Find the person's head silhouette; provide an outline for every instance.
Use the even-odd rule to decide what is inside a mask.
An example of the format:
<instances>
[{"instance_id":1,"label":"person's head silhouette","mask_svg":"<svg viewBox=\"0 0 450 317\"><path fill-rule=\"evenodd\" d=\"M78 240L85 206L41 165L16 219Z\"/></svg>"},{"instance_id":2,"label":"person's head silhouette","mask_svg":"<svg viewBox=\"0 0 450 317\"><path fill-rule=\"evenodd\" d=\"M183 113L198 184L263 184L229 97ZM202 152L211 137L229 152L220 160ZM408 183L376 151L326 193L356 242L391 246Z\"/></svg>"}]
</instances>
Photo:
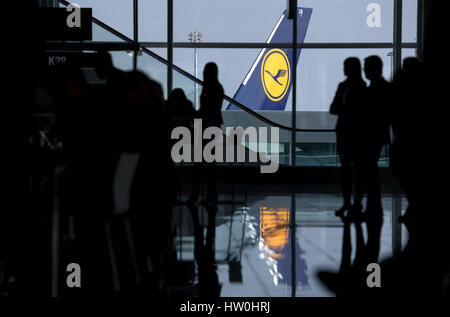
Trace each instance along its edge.
<instances>
[{"instance_id":1,"label":"person's head silhouette","mask_svg":"<svg viewBox=\"0 0 450 317\"><path fill-rule=\"evenodd\" d=\"M130 105L140 105L147 104L152 97L152 80L145 74L141 72L137 71L132 71L127 73L126 83L126 87L128 96L128 100Z\"/></svg>"},{"instance_id":2,"label":"person's head silhouette","mask_svg":"<svg viewBox=\"0 0 450 317\"><path fill-rule=\"evenodd\" d=\"M108 52L101 50L97 52L96 61L96 71L98 76L103 79L107 79L108 77L111 73L114 68L111 54Z\"/></svg>"},{"instance_id":3,"label":"person's head silhouette","mask_svg":"<svg viewBox=\"0 0 450 317\"><path fill-rule=\"evenodd\" d=\"M218 68L216 64L212 62L210 62L206 64L203 72L203 76L205 83L211 83L218 82Z\"/></svg>"},{"instance_id":4,"label":"person's head silhouette","mask_svg":"<svg viewBox=\"0 0 450 317\"><path fill-rule=\"evenodd\" d=\"M372 81L376 80L382 77L382 73L383 63L380 57L374 55L366 58L364 62L364 70L366 78Z\"/></svg>"},{"instance_id":5,"label":"person's head silhouette","mask_svg":"<svg viewBox=\"0 0 450 317\"><path fill-rule=\"evenodd\" d=\"M183 102L187 99L184 92L181 88L175 88L171 93L168 99L169 104L173 105L178 104Z\"/></svg>"},{"instance_id":6,"label":"person's head silhouette","mask_svg":"<svg viewBox=\"0 0 450 317\"><path fill-rule=\"evenodd\" d=\"M356 57L348 57L344 62L344 74L350 79L360 79L361 77L361 65L360 60Z\"/></svg>"},{"instance_id":7,"label":"person's head silhouette","mask_svg":"<svg viewBox=\"0 0 450 317\"><path fill-rule=\"evenodd\" d=\"M410 75L413 74L414 74L418 75L422 70L422 65L420 61L417 58L413 57L407 57L409 58L405 58L403 62L403 72Z\"/></svg>"}]
</instances>

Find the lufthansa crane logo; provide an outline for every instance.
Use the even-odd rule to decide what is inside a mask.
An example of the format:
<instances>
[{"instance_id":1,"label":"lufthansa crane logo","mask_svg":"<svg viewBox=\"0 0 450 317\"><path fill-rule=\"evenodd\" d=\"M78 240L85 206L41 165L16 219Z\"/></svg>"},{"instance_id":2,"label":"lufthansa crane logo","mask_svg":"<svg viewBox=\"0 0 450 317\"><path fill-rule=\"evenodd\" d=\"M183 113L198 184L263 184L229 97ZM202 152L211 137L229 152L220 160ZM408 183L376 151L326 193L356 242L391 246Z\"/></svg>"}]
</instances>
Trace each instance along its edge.
<instances>
[{"instance_id":1,"label":"lufthansa crane logo","mask_svg":"<svg viewBox=\"0 0 450 317\"><path fill-rule=\"evenodd\" d=\"M288 59L286 55L282 50L278 49L271 49L265 56L262 63L261 70L261 78L263 87L266 94L269 99L276 102L281 100L285 96L289 86L290 82L290 65Z\"/></svg>"}]
</instances>

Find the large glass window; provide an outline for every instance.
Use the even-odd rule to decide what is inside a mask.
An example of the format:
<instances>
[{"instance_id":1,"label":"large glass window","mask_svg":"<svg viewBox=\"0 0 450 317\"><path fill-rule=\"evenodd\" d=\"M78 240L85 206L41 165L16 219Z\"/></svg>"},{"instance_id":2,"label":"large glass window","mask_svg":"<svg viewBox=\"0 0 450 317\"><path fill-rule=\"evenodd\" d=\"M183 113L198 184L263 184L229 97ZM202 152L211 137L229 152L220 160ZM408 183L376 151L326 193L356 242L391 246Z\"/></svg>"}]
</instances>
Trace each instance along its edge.
<instances>
[{"instance_id":1,"label":"large glass window","mask_svg":"<svg viewBox=\"0 0 450 317\"><path fill-rule=\"evenodd\" d=\"M343 71L343 63L345 59L352 56L358 57L363 65L365 58L371 55L377 55L383 60L383 74L385 78L389 80L392 75L392 59L391 57L392 49L306 49L302 51L297 69L297 76L298 80L297 87L297 110L300 111L328 112L336 90L339 83L345 79ZM292 110L292 104L288 103L285 110Z\"/></svg>"},{"instance_id":2,"label":"large glass window","mask_svg":"<svg viewBox=\"0 0 450 317\"><path fill-rule=\"evenodd\" d=\"M407 0L402 2L402 42L417 42L417 24L418 4L418 0Z\"/></svg>"},{"instance_id":3,"label":"large glass window","mask_svg":"<svg viewBox=\"0 0 450 317\"><path fill-rule=\"evenodd\" d=\"M219 79L224 88L226 96L222 106L223 121L222 130L226 135L228 127L267 128L267 140L259 142L249 136L233 147L234 163L219 163L218 166L252 166L261 164L263 160L251 161L255 152L264 153L281 166L336 167L340 164L337 152L335 127L336 117L329 114L329 108L339 83L344 80L343 63L347 57L358 57L363 65L365 57L376 55L383 60L383 76L391 81L400 58L417 57L418 0L403 0L400 8L396 7L400 2L396 0L298 0L300 17L307 11L308 21L300 20L298 47L301 51L295 65L289 55L295 48L292 42L292 27L284 25L282 35L276 39L275 32L285 20L286 0L173 0L173 21L168 20L168 2L164 0L72 0L82 6L93 8L93 16L102 22L93 25L93 40L81 43L55 43L80 52L80 44L92 52L102 49L111 53L114 66L125 71L139 70L161 84L166 100L173 88L182 88L186 96L198 109L204 65L213 61L219 66ZM228 214L218 210L217 238L214 246L219 278L223 281L222 295L265 296L286 296L293 295L302 296L327 295L317 279L314 268L328 265L335 267L341 257L338 246L329 253L323 252L322 241L334 241L337 246L342 244L339 218L333 216L340 203L334 195L314 194L309 193L275 197L280 203L275 207L265 204L265 199L257 198L261 204L256 211L246 206L236 212L234 203L235 183L231 182L233 204L227 204L232 210L231 215L242 215L243 222L226 219ZM244 242L255 244L255 250L244 254L246 261L252 265L251 275L239 273L246 278L258 280L258 286L246 289L238 285L232 270L247 268L230 255L239 253L241 259ZM193 254L191 226L183 226L181 215L178 222L180 235L179 240L179 259L189 266L193 258L182 258L184 253ZM380 256L387 255L396 239L381 241ZM402 12L401 43L395 42L399 38L394 7ZM388 168L389 146L382 149L379 165ZM383 208L387 210L399 202L383 199ZM271 138L273 126L279 128L278 143ZM246 158L244 162L237 161L237 150L244 150ZM283 106L276 109L266 106L272 102L282 102ZM238 94L243 85L249 90L245 98ZM385 215L388 231L394 226ZM261 277L266 275L268 283L260 283ZM320 200L319 206L311 204L310 200ZM168 27L173 24L173 34L168 34ZM325 231L316 231L319 226L328 227ZM308 255L318 251L320 255L315 258ZM173 43L167 43L168 35L172 35ZM149 125L158 118L148 117ZM159 155L157 147L151 155ZM88 75L96 71L92 68L87 71ZM229 242L222 238L229 234ZM240 196L245 191L235 190ZM258 78L251 83L252 75Z\"/></svg>"},{"instance_id":4,"label":"large glass window","mask_svg":"<svg viewBox=\"0 0 450 317\"><path fill-rule=\"evenodd\" d=\"M107 0L109 1L101 0L77 0L75 1L68 1L70 2L79 4L82 7L92 8L92 13L94 17L100 20L111 27L130 38L134 37L133 36L133 0Z\"/></svg>"},{"instance_id":5,"label":"large glass window","mask_svg":"<svg viewBox=\"0 0 450 317\"><path fill-rule=\"evenodd\" d=\"M260 49L251 49L203 48L174 48L174 64L193 75L196 74L199 79L203 79L203 70L205 65L209 62L215 62L219 68L219 79L223 86L226 94L232 98L252 66L260 51ZM195 70L195 65L197 65L197 70ZM197 63L195 60L197 57Z\"/></svg>"},{"instance_id":6,"label":"large glass window","mask_svg":"<svg viewBox=\"0 0 450 317\"><path fill-rule=\"evenodd\" d=\"M411 49L407 48L409 49L402 49L402 57L403 59L411 57L417 57L417 50L415 49Z\"/></svg>"},{"instance_id":7,"label":"large glass window","mask_svg":"<svg viewBox=\"0 0 450 317\"><path fill-rule=\"evenodd\" d=\"M174 41L179 42L187 42L189 33L197 28L203 35L203 41L208 42L258 42L262 43L266 41L271 31L286 8L286 1L260 0L230 0L226 1L216 0L194 0L190 1L180 0L174 0Z\"/></svg>"},{"instance_id":8,"label":"large glass window","mask_svg":"<svg viewBox=\"0 0 450 317\"><path fill-rule=\"evenodd\" d=\"M343 72L343 63L346 58L352 56L359 57L362 64L365 58L371 55L377 55L381 57L384 65L383 74L385 78L390 79L392 75L392 49L303 49L300 55L297 68L297 111L318 112L327 112L338 84L345 79ZM202 80L202 72L205 64L211 61L215 62L219 68L219 79L223 86L226 94L233 97L244 80L261 50L257 49L237 49L219 48L215 49L205 48L175 48L174 53L174 64L193 75L197 74L198 78ZM290 112L293 105L289 95L285 110ZM279 119L274 121L280 122L282 115L278 114ZM289 124L289 118L286 118L285 123ZM244 105L250 107L250 103ZM197 71L194 69L197 64ZM310 123L309 128L313 128Z\"/></svg>"},{"instance_id":9,"label":"large glass window","mask_svg":"<svg viewBox=\"0 0 450 317\"><path fill-rule=\"evenodd\" d=\"M152 79L160 83L163 89L164 95L167 99L167 69L166 65L157 59L152 56L148 54L143 53L137 56L137 69L143 72Z\"/></svg>"},{"instance_id":10,"label":"large glass window","mask_svg":"<svg viewBox=\"0 0 450 317\"><path fill-rule=\"evenodd\" d=\"M98 25L94 23L92 25L92 41L95 42L123 42L123 40L117 36L105 29Z\"/></svg>"},{"instance_id":11,"label":"large glass window","mask_svg":"<svg viewBox=\"0 0 450 317\"><path fill-rule=\"evenodd\" d=\"M174 0L174 41L186 42L188 33L197 28L203 33L205 42L266 42L273 28L282 14L286 9L286 1L258 0L248 0L244 1L236 0L225 1L217 0L196 0L192 1ZM306 8L312 8L313 10L305 42L391 42L393 37L393 0L364 1L358 0L301 0L300 6Z\"/></svg>"},{"instance_id":12,"label":"large glass window","mask_svg":"<svg viewBox=\"0 0 450 317\"><path fill-rule=\"evenodd\" d=\"M148 42L167 42L167 0L138 0L138 34L139 41ZM188 3L192 1L184 1Z\"/></svg>"},{"instance_id":13,"label":"large glass window","mask_svg":"<svg viewBox=\"0 0 450 317\"><path fill-rule=\"evenodd\" d=\"M301 6L313 8L313 12L305 41L306 42L391 42L393 38L393 0L379 0L375 1L363 0L342 0L338 1L332 0L302 0Z\"/></svg>"},{"instance_id":14,"label":"large glass window","mask_svg":"<svg viewBox=\"0 0 450 317\"><path fill-rule=\"evenodd\" d=\"M133 68L133 59L131 53L127 52L119 51L111 51L113 52L108 52L110 53L112 57L113 63L116 67L124 71L131 71Z\"/></svg>"},{"instance_id":15,"label":"large glass window","mask_svg":"<svg viewBox=\"0 0 450 317\"><path fill-rule=\"evenodd\" d=\"M122 34L131 39L134 35L134 27L137 23L138 41L147 49L159 56L153 56L144 51L134 57L134 52L130 50L114 53L112 58L120 69L129 69L135 67L162 84L166 98L169 92L167 88L168 24L173 22L173 57L172 88L182 88L190 100L198 107L201 86L193 78L203 79L203 69L207 62L215 62L219 68L219 78L227 96L252 109L272 123L289 128L292 123L293 82L283 97L283 106L276 110L268 108L255 108L253 103L256 98L237 98L237 93L243 83L247 83L251 74L265 75L265 71L275 79L277 69L263 69L261 63L271 50L292 50L292 26L282 16L286 8L286 1L260 0L191 0L173 0L173 21L168 21L167 0L148 1L144 0L78 0L81 7L93 7L93 16L117 31L115 34L97 25L93 26L93 42L125 42L118 35ZM330 129L329 132L303 132L296 135L296 155L303 164L333 165L336 161L333 130L336 119L327 113L339 82L344 81L343 62L349 56L359 57L362 63L367 56L378 55L383 61L383 76L389 80L393 78L397 53L403 58L417 56L416 44L417 40L418 0L402 0L402 49L398 52L394 50L394 28L395 22L394 7L398 2L394 0L301 0L298 5L309 10L299 12L300 36L298 42L301 48L296 68L296 128L304 130ZM240 114L236 111L230 111L230 101L224 101L223 111L228 123L235 122L245 124L251 122L252 113ZM292 155L290 129L285 129L283 133L283 162L290 165ZM257 80L258 87L251 95L263 94L264 76ZM283 28L283 36L277 37L276 30ZM137 16L133 13L137 3Z\"/></svg>"}]
</instances>

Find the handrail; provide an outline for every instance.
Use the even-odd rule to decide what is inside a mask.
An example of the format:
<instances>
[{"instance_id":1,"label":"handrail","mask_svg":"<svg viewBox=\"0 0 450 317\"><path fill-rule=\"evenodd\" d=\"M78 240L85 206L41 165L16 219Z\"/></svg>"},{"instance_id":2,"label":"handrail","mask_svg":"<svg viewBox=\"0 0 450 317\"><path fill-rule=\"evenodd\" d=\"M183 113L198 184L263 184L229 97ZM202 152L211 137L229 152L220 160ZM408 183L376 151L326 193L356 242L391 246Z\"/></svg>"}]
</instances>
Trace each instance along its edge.
<instances>
[{"instance_id":1,"label":"handrail","mask_svg":"<svg viewBox=\"0 0 450 317\"><path fill-rule=\"evenodd\" d=\"M267 118L242 104L241 103L226 95L225 94L224 99L231 103L232 103L242 110L267 124L271 126L278 127L279 129L291 131L293 130L292 128L275 122ZM121 39L126 42L136 44L133 40L101 21L94 17L91 18L93 22ZM166 65L168 64L167 60L166 60L157 54L138 43L140 50L151 56ZM203 81L202 81L175 65L172 65L172 68L186 77L199 84L203 86ZM303 132L320 133L335 132L335 129L303 129L295 128L295 132ZM70 5L70 2L63 0L58 0L58 2L66 6Z\"/></svg>"}]
</instances>

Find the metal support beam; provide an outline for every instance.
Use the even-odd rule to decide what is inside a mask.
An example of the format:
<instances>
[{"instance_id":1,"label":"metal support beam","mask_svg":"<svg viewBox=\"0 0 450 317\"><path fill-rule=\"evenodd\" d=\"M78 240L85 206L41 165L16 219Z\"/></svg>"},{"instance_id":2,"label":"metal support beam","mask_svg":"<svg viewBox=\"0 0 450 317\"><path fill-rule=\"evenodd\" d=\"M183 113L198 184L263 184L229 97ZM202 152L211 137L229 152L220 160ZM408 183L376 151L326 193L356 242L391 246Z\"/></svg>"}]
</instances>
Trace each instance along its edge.
<instances>
[{"instance_id":1,"label":"metal support beam","mask_svg":"<svg viewBox=\"0 0 450 317\"><path fill-rule=\"evenodd\" d=\"M424 0L418 0L417 17L417 56L419 60L423 61L424 36Z\"/></svg>"},{"instance_id":2,"label":"metal support beam","mask_svg":"<svg viewBox=\"0 0 450 317\"><path fill-rule=\"evenodd\" d=\"M295 13L293 19L293 28L292 51L292 68L291 66L292 72L292 112L291 125L292 129L291 142L291 163L294 168L296 164L295 142L296 144L296 101L297 103L296 96L296 87L297 79L296 81L297 69L297 55L296 57L297 49L297 13L297 1L293 1L295 6Z\"/></svg>"},{"instance_id":3,"label":"metal support beam","mask_svg":"<svg viewBox=\"0 0 450 317\"><path fill-rule=\"evenodd\" d=\"M170 94L172 90L173 80L172 74L173 60L173 0L167 0L167 14L168 12L167 21L167 61L168 59L167 68L167 99Z\"/></svg>"},{"instance_id":4,"label":"metal support beam","mask_svg":"<svg viewBox=\"0 0 450 317\"><path fill-rule=\"evenodd\" d=\"M291 254L291 297L296 297L296 289L297 285L296 278L296 199L295 182L293 179L292 184L291 202L290 219L290 232Z\"/></svg>"},{"instance_id":5,"label":"metal support beam","mask_svg":"<svg viewBox=\"0 0 450 317\"><path fill-rule=\"evenodd\" d=\"M111 51L134 51L139 49L139 44L130 43L124 42L48 42L44 44L44 49L47 51L78 51L82 50L89 51L96 51L100 50Z\"/></svg>"},{"instance_id":6,"label":"metal support beam","mask_svg":"<svg viewBox=\"0 0 450 317\"><path fill-rule=\"evenodd\" d=\"M38 0L38 6L41 7L58 7L58 1L56 0Z\"/></svg>"},{"instance_id":7,"label":"metal support beam","mask_svg":"<svg viewBox=\"0 0 450 317\"><path fill-rule=\"evenodd\" d=\"M292 1L295 8L295 13L293 19L293 31L292 52L293 56L292 61L292 110L291 117L292 121L291 126L292 127L291 134L292 137L291 142L291 159L292 167L296 167L296 117L297 119L296 113L297 109L296 104L297 100L296 96L297 72L297 27L298 23L297 19L298 17L297 0ZM291 214L291 271L292 276L291 296L296 297L296 248L295 250L296 238L295 234L296 228L296 222L295 215L296 209L295 198L295 181L292 181Z\"/></svg>"},{"instance_id":8,"label":"metal support beam","mask_svg":"<svg viewBox=\"0 0 450 317\"><path fill-rule=\"evenodd\" d=\"M394 33L393 40L394 38L393 57L393 62L394 74L401 70L402 64L402 44L401 46L402 40L402 0L394 0Z\"/></svg>"},{"instance_id":9,"label":"metal support beam","mask_svg":"<svg viewBox=\"0 0 450 317\"><path fill-rule=\"evenodd\" d=\"M133 0L133 41L136 45L137 44L139 40L138 35L138 0ZM134 50L133 59L133 70L136 71L137 69L137 65L138 51L136 50Z\"/></svg>"}]
</instances>

